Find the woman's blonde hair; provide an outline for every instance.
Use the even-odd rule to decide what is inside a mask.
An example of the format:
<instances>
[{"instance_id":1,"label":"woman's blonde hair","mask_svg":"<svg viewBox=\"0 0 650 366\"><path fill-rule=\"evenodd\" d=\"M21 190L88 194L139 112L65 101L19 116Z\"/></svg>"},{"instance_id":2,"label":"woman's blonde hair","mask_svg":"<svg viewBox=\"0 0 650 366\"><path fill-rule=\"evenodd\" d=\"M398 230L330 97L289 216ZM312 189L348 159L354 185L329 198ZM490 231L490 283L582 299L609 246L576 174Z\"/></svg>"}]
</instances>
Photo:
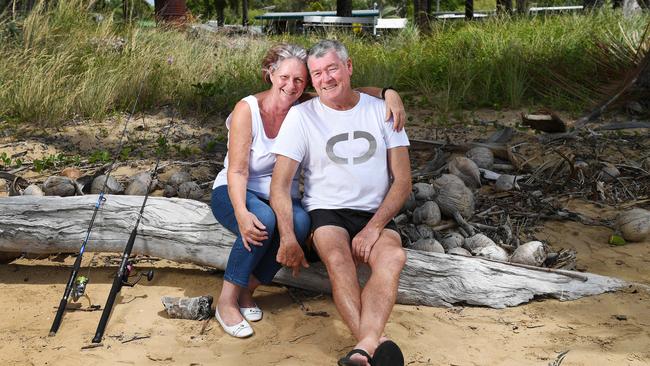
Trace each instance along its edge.
<instances>
[{"instance_id":1,"label":"woman's blonde hair","mask_svg":"<svg viewBox=\"0 0 650 366\"><path fill-rule=\"evenodd\" d=\"M307 51L300 46L292 44L282 43L270 48L262 62L262 72L263 80L268 83L271 83L270 76L279 66L281 62L287 59L296 58L306 65L307 55Z\"/></svg>"}]
</instances>

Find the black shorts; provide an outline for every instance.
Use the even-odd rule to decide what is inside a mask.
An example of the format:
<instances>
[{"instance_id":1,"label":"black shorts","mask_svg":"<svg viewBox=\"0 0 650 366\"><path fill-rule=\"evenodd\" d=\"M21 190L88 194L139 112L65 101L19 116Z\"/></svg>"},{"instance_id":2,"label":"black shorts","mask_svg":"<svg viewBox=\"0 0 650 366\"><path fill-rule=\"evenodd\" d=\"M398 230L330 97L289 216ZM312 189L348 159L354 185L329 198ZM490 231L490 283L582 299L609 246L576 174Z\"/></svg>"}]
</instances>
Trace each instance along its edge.
<instances>
[{"instance_id":1,"label":"black shorts","mask_svg":"<svg viewBox=\"0 0 650 366\"><path fill-rule=\"evenodd\" d=\"M349 209L317 209L309 212L311 220L311 228L313 233L318 227L330 225L344 228L348 233L351 239L353 238L364 228L374 215L373 212ZM398 232L397 226L392 219L385 227L386 229L390 229Z\"/></svg>"}]
</instances>

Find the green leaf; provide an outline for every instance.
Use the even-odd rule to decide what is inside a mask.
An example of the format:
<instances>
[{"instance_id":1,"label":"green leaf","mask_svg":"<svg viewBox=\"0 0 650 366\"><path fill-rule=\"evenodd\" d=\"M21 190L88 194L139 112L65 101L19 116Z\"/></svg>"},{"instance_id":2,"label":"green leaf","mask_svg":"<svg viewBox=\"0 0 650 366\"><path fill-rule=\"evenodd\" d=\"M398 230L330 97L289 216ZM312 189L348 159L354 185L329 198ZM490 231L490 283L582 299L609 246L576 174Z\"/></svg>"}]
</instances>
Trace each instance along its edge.
<instances>
[{"instance_id":1,"label":"green leaf","mask_svg":"<svg viewBox=\"0 0 650 366\"><path fill-rule=\"evenodd\" d=\"M620 235L612 234L609 239L609 244L619 246L625 245L626 243L625 239L621 236Z\"/></svg>"}]
</instances>

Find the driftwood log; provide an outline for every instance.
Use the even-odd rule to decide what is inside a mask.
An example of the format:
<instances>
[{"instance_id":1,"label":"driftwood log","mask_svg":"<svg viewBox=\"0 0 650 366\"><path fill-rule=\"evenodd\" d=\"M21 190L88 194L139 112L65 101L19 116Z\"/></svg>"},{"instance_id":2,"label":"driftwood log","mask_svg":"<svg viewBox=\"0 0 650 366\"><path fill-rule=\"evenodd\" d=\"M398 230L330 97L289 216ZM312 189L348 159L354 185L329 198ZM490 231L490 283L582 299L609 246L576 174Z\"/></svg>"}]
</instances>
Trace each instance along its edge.
<instances>
[{"instance_id":1,"label":"driftwood log","mask_svg":"<svg viewBox=\"0 0 650 366\"><path fill-rule=\"evenodd\" d=\"M398 303L434 306L450 306L454 304L468 304L498 308L517 305L538 297L551 297L563 300L570 300L616 290L628 284L622 280L588 273L552 273L471 258L407 250L408 260L400 279ZM143 215L133 253L155 256L181 262L187 262L224 269L234 236L216 222L208 205L197 201L151 197L148 202ZM51 253L74 253L78 251L88 226L97 195L70 197L16 197L0 198L0 252ZM142 202L142 196L108 196L99 212L86 250L94 252L122 252ZM325 268L317 262L295 279L285 268L276 276L275 281L282 284L322 292L331 292ZM362 268L359 273L362 280L367 277L367 271Z\"/></svg>"}]
</instances>

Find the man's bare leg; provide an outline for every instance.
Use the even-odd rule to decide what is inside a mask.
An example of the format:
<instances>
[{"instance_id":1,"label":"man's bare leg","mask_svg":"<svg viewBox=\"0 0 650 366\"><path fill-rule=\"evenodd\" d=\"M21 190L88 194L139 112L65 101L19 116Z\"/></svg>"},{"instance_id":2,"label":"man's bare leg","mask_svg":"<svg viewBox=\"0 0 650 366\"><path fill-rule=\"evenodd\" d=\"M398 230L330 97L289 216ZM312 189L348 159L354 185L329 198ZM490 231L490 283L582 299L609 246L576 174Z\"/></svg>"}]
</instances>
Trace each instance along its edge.
<instances>
[{"instance_id":1,"label":"man's bare leg","mask_svg":"<svg viewBox=\"0 0 650 366\"><path fill-rule=\"evenodd\" d=\"M332 287L333 298L337 309L343 320L358 341L360 338L359 327L360 323L361 305L361 291L357 277L356 266L352 257L350 246L350 239L346 230L342 228L334 226L323 226L316 229L314 236L314 243L321 259L326 266Z\"/></svg>"},{"instance_id":2,"label":"man's bare leg","mask_svg":"<svg viewBox=\"0 0 650 366\"><path fill-rule=\"evenodd\" d=\"M362 292L360 290L355 264L351 254L348 234L344 229L334 226L324 226L317 229L314 235L314 243L322 260L326 266L332 285L332 292L336 307L344 321L358 342L354 348L363 349L372 355L381 341L386 339L382 334L395 302L400 274L406 260L405 253L401 246L401 241L398 234L391 230L384 230L372 250L369 261L372 272ZM366 361L365 357L358 355L352 355L352 359L362 362Z\"/></svg>"},{"instance_id":3,"label":"man's bare leg","mask_svg":"<svg viewBox=\"0 0 650 366\"><path fill-rule=\"evenodd\" d=\"M385 327L395 302L398 288L400 274L406 260L405 252L402 248L399 234L392 230L385 229L372 249L368 264L372 271L370 276L361 294L361 310L359 331L360 337L357 347L365 349L372 355L379 344Z\"/></svg>"}]
</instances>

